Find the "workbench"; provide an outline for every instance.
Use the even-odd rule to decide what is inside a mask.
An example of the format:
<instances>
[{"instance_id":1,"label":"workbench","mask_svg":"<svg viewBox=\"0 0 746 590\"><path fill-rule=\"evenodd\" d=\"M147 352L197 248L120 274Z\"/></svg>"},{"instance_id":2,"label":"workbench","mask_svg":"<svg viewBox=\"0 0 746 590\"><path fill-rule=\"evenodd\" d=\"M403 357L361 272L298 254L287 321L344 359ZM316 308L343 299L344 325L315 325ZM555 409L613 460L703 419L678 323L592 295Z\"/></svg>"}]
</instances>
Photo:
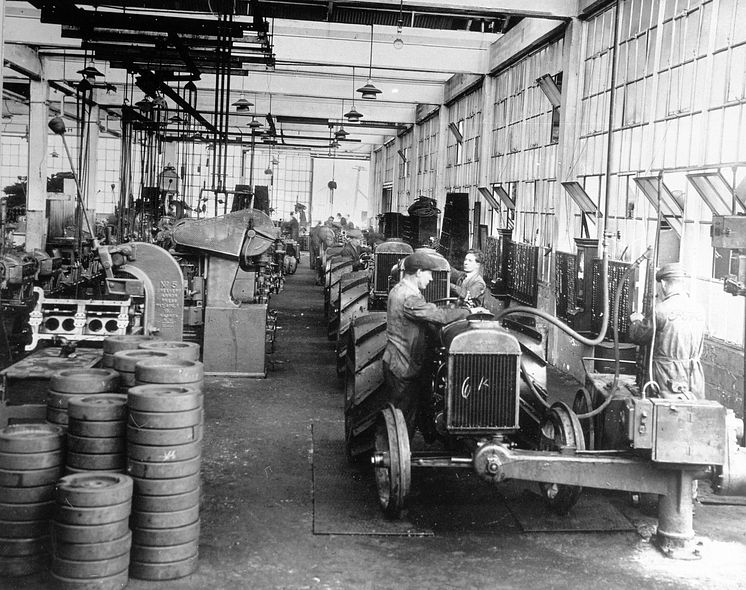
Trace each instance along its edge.
<instances>
[{"instance_id":1,"label":"workbench","mask_svg":"<svg viewBox=\"0 0 746 590\"><path fill-rule=\"evenodd\" d=\"M49 381L53 374L64 369L83 369L95 367L102 359L102 349L80 348L68 356L61 356L62 349L58 347L48 347L39 349L19 361L0 371L0 427L16 422L46 421L46 400Z\"/></svg>"}]
</instances>

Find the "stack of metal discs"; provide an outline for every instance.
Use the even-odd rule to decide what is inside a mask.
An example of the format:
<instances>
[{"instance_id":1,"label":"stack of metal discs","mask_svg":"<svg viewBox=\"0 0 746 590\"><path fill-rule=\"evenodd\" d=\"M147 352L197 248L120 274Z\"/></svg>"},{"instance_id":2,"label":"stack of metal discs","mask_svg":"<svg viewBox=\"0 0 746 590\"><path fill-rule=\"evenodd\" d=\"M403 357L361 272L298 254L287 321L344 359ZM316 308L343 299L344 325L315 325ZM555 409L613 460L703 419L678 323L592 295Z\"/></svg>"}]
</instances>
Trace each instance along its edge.
<instances>
[{"instance_id":1,"label":"stack of metal discs","mask_svg":"<svg viewBox=\"0 0 746 590\"><path fill-rule=\"evenodd\" d=\"M124 472L126 467L126 454L127 396L122 394L99 394L88 396L78 396L71 399L68 406L69 419L68 438L67 471L71 473L94 471Z\"/></svg>"},{"instance_id":2,"label":"stack of metal discs","mask_svg":"<svg viewBox=\"0 0 746 590\"><path fill-rule=\"evenodd\" d=\"M143 350L155 350L170 353L178 358L189 360L198 361L200 357L200 348L199 344L190 342L176 341L159 340L155 341L143 342L138 347Z\"/></svg>"},{"instance_id":3,"label":"stack of metal discs","mask_svg":"<svg viewBox=\"0 0 746 590\"><path fill-rule=\"evenodd\" d=\"M104 393L118 392L120 385L119 373L112 369L92 369L66 369L53 374L50 380L50 387L48 391L46 417L47 421L66 428L68 424L68 406L70 399L77 396Z\"/></svg>"},{"instance_id":4,"label":"stack of metal discs","mask_svg":"<svg viewBox=\"0 0 746 590\"><path fill-rule=\"evenodd\" d=\"M147 335L118 335L105 338L103 342L103 353L102 366L108 368L113 368L114 364L114 358L115 353L120 351L137 349L140 344L158 340L158 337Z\"/></svg>"},{"instance_id":5,"label":"stack of metal discs","mask_svg":"<svg viewBox=\"0 0 746 590\"><path fill-rule=\"evenodd\" d=\"M81 590L93 588L104 590L123 588L127 585L132 535L128 527L132 495L132 479L123 474L90 472L68 475L59 481L55 491L57 508L52 527L53 552L52 575L59 587L69 590Z\"/></svg>"},{"instance_id":6,"label":"stack of metal discs","mask_svg":"<svg viewBox=\"0 0 746 590\"><path fill-rule=\"evenodd\" d=\"M54 487L64 468L64 432L62 428L48 424L19 424L7 426L0 431L0 576L15 576L28 575L46 568L48 560L49 520L54 512Z\"/></svg>"},{"instance_id":7,"label":"stack of metal discs","mask_svg":"<svg viewBox=\"0 0 746 590\"><path fill-rule=\"evenodd\" d=\"M119 373L121 382L121 392L126 394L131 386L135 386L135 365L140 361L151 359L174 359L178 357L165 350L130 349L116 352L113 356L113 368Z\"/></svg>"},{"instance_id":8,"label":"stack of metal discs","mask_svg":"<svg viewBox=\"0 0 746 590\"><path fill-rule=\"evenodd\" d=\"M133 512L131 522L133 533L131 577L152 580L176 579L191 574L197 567L200 524L199 516L201 450L203 423L203 375L201 362L170 359L166 364L154 359L137 363L136 368L138 383L144 379L160 379L165 382L140 385L130 389L128 399L130 414L127 435L128 472L134 480Z\"/></svg>"}]
</instances>

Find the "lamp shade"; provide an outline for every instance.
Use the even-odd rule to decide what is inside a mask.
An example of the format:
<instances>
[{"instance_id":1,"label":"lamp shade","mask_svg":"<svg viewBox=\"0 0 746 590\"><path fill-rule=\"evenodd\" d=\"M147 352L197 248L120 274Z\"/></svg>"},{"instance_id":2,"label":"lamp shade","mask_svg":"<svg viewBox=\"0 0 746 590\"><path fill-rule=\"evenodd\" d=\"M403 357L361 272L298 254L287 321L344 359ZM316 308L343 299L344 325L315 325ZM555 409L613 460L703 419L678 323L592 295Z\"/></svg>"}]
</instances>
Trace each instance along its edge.
<instances>
[{"instance_id":1,"label":"lamp shade","mask_svg":"<svg viewBox=\"0 0 746 590\"><path fill-rule=\"evenodd\" d=\"M87 78L94 78L98 77L103 76L103 73L98 70L95 66L89 65L77 72Z\"/></svg>"},{"instance_id":2,"label":"lamp shade","mask_svg":"<svg viewBox=\"0 0 746 590\"><path fill-rule=\"evenodd\" d=\"M244 111L249 109L253 104L244 97L242 95L237 101L232 104L233 107L235 107L237 111Z\"/></svg>"},{"instance_id":3,"label":"lamp shade","mask_svg":"<svg viewBox=\"0 0 746 590\"><path fill-rule=\"evenodd\" d=\"M357 89L357 92L361 93L361 98L365 99L372 100L376 99L377 95L382 93L382 91L373 85L371 80L369 79L365 85Z\"/></svg>"},{"instance_id":4,"label":"lamp shade","mask_svg":"<svg viewBox=\"0 0 746 590\"><path fill-rule=\"evenodd\" d=\"M363 118L363 114L357 111L354 106L348 112L343 115L351 123L359 122L360 119Z\"/></svg>"}]
</instances>

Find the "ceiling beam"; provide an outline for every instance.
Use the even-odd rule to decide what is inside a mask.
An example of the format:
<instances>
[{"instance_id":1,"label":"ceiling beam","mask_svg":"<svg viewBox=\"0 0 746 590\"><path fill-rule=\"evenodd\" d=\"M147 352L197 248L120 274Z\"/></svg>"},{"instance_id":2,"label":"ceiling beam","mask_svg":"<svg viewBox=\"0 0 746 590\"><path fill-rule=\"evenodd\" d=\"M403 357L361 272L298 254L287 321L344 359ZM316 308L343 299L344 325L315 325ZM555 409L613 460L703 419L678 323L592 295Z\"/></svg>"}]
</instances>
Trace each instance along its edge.
<instances>
[{"instance_id":1,"label":"ceiling beam","mask_svg":"<svg viewBox=\"0 0 746 590\"><path fill-rule=\"evenodd\" d=\"M27 46L12 44L6 44L4 49L3 56L6 65L15 71L30 79L37 81L41 79L43 74L42 64L35 50Z\"/></svg>"},{"instance_id":2,"label":"ceiling beam","mask_svg":"<svg viewBox=\"0 0 746 590\"><path fill-rule=\"evenodd\" d=\"M494 17L501 14L511 16L567 19L578 15L578 0L407 0L403 0L402 10L407 12L440 13L451 15L467 15ZM328 11L329 6L333 10L343 8L363 10L380 10L399 11L400 0L341 0L331 3L327 0L259 0L258 4L267 16L272 16L272 6L280 4L291 6L316 6Z\"/></svg>"}]
</instances>

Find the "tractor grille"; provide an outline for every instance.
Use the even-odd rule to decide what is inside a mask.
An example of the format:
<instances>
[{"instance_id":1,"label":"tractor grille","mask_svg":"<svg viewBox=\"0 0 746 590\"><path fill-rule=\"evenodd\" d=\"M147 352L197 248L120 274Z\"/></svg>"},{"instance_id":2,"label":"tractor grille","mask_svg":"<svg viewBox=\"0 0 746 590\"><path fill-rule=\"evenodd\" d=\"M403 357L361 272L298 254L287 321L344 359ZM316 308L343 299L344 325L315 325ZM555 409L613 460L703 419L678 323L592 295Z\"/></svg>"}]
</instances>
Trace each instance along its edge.
<instances>
[{"instance_id":1,"label":"tractor grille","mask_svg":"<svg viewBox=\"0 0 746 590\"><path fill-rule=\"evenodd\" d=\"M388 293L389 287L389 277L391 269L398 261L406 256L406 254L398 253L378 253L375 257L375 281L374 292Z\"/></svg>"},{"instance_id":2,"label":"tractor grille","mask_svg":"<svg viewBox=\"0 0 746 590\"><path fill-rule=\"evenodd\" d=\"M519 357L515 355L473 354L451 354L452 363L449 378L447 416L447 426L449 430L460 431L487 431L497 429L513 429L518 427L518 417L517 408L519 393L518 373L519 369Z\"/></svg>"},{"instance_id":3,"label":"tractor grille","mask_svg":"<svg viewBox=\"0 0 746 590\"><path fill-rule=\"evenodd\" d=\"M441 271L432 271L433 279L424 292L424 296L426 301L430 302L449 297L449 271L445 270Z\"/></svg>"}]
</instances>

